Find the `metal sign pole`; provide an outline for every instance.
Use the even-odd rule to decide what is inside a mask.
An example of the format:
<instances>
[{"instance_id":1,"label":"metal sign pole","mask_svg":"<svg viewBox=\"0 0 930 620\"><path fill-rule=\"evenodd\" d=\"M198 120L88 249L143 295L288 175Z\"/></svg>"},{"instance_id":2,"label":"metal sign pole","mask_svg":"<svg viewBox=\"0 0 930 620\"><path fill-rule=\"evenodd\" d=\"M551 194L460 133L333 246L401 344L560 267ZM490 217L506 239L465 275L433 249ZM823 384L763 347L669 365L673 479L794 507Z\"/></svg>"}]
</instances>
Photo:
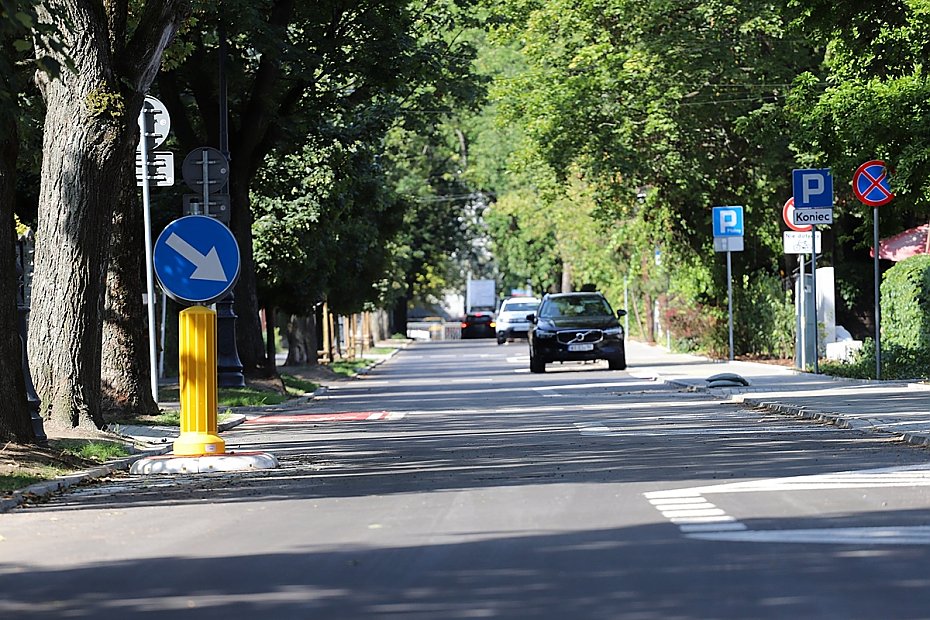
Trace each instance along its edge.
<instances>
[{"instance_id":1,"label":"metal sign pole","mask_svg":"<svg viewBox=\"0 0 930 620\"><path fill-rule=\"evenodd\" d=\"M800 338L800 353L798 357L800 364L800 369L804 370L807 365L806 336L806 293L805 270L806 255L801 254L799 264L799 277L798 294L800 302L799 309L799 318L798 327Z\"/></svg>"},{"instance_id":2,"label":"metal sign pole","mask_svg":"<svg viewBox=\"0 0 930 620\"><path fill-rule=\"evenodd\" d=\"M147 306L148 316L149 351L151 387L153 399L158 405L158 373L156 347L155 303L151 213L148 166L148 155L146 108L144 104L139 116L140 136L140 148L142 164L142 186L145 238L146 273L148 302Z\"/></svg>"},{"instance_id":3,"label":"metal sign pole","mask_svg":"<svg viewBox=\"0 0 930 620\"><path fill-rule=\"evenodd\" d=\"M209 164L209 152L207 149L203 149L202 154L202 167L203 189L202 194L203 198L203 202L202 206L203 210L202 215L209 215L209 197L210 193Z\"/></svg>"},{"instance_id":4,"label":"metal sign pole","mask_svg":"<svg viewBox=\"0 0 930 620\"><path fill-rule=\"evenodd\" d=\"M811 231L812 238L811 257L812 292L814 333L813 334L813 350L814 373L819 375L819 335L818 333L819 329L817 307L816 270L817 251L816 253L816 226L812 226Z\"/></svg>"},{"instance_id":5,"label":"metal sign pole","mask_svg":"<svg viewBox=\"0 0 930 620\"><path fill-rule=\"evenodd\" d=\"M879 220L878 207L873 207L873 237L874 259L874 292L875 314L875 347L876 369L876 379L881 381L881 355L880 332L880 277L879 254Z\"/></svg>"},{"instance_id":6,"label":"metal sign pole","mask_svg":"<svg viewBox=\"0 0 930 620\"><path fill-rule=\"evenodd\" d=\"M732 285L731 253L728 249L726 253L727 261L728 308L729 324L729 360L734 361L734 346L733 323L733 308Z\"/></svg>"}]
</instances>

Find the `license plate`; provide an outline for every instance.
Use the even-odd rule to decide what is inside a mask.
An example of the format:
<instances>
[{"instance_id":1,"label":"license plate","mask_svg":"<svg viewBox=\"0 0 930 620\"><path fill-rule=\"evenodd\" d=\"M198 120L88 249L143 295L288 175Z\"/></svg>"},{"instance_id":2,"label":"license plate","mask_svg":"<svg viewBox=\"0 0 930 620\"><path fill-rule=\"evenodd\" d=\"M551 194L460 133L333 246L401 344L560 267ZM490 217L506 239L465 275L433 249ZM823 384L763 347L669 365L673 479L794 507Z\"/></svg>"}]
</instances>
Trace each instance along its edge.
<instances>
[{"instance_id":1,"label":"license plate","mask_svg":"<svg viewBox=\"0 0 930 620\"><path fill-rule=\"evenodd\" d=\"M568 352L574 352L591 351L594 349L594 345L591 343L574 343L568 345Z\"/></svg>"}]
</instances>

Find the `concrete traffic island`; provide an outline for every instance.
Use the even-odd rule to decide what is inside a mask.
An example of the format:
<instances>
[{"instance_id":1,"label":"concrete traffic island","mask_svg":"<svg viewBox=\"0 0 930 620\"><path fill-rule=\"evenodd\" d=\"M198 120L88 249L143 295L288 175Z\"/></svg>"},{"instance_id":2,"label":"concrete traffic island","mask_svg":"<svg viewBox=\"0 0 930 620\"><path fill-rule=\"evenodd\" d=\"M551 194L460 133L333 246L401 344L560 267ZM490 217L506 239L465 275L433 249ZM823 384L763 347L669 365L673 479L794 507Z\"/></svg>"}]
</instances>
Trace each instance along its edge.
<instances>
[{"instance_id":1,"label":"concrete traffic island","mask_svg":"<svg viewBox=\"0 0 930 620\"><path fill-rule=\"evenodd\" d=\"M187 474L242 471L277 468L279 464L276 458L271 454L263 452L239 452L213 455L192 456L170 455L162 455L143 458L134 462L131 467L130 473L139 475L154 474Z\"/></svg>"}]
</instances>

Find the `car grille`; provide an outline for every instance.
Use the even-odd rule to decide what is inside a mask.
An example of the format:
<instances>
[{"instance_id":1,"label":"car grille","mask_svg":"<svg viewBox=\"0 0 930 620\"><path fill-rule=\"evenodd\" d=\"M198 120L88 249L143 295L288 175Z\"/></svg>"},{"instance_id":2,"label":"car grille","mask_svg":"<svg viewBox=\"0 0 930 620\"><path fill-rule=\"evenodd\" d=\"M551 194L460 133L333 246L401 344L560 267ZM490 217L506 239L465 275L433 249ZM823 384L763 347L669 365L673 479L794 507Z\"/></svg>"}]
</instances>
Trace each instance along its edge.
<instances>
[{"instance_id":1,"label":"car grille","mask_svg":"<svg viewBox=\"0 0 930 620\"><path fill-rule=\"evenodd\" d=\"M557 337L558 342L562 344L579 343L595 343L600 342L603 338L603 332L599 329L593 329L589 330L566 330L558 332Z\"/></svg>"}]
</instances>

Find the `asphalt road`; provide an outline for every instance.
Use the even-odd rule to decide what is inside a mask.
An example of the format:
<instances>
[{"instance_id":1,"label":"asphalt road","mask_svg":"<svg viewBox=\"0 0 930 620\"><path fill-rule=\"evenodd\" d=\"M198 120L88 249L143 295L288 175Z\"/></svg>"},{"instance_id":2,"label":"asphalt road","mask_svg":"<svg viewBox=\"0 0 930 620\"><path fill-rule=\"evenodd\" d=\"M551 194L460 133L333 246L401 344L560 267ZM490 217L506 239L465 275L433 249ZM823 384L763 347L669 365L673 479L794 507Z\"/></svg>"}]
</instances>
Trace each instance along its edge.
<instances>
[{"instance_id":1,"label":"asphalt road","mask_svg":"<svg viewBox=\"0 0 930 620\"><path fill-rule=\"evenodd\" d=\"M264 449L278 456L281 468L252 473L133 477L125 474L68 492L49 502L0 514L0 618L393 618L402 619L529 618L574 619L765 618L930 618L930 465L927 451L868 435L744 408L607 369L605 364L552 364L544 375L529 374L525 343L498 346L491 340L417 344L362 378L336 387L300 411L283 410L224 432L228 450Z\"/></svg>"}]
</instances>

